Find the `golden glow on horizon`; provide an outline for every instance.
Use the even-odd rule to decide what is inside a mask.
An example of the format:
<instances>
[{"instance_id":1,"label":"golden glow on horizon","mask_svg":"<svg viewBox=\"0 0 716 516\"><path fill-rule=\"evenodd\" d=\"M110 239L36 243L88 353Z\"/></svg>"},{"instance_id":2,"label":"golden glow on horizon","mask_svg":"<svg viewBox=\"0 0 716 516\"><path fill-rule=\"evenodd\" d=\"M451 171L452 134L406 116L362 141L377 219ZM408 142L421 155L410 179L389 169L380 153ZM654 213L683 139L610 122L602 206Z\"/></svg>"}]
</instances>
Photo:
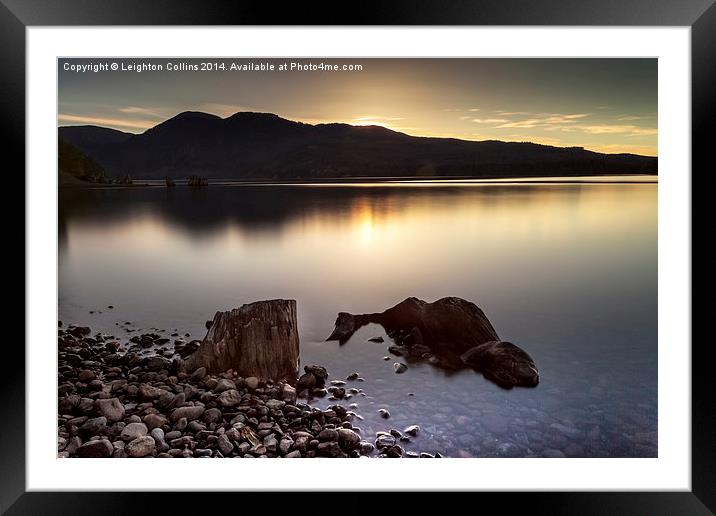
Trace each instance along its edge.
<instances>
[{"instance_id":1,"label":"golden glow on horizon","mask_svg":"<svg viewBox=\"0 0 716 516\"><path fill-rule=\"evenodd\" d=\"M311 124L344 123L359 126L373 125L419 137L438 137L477 141L489 140L531 142L560 147L582 147L589 150L615 153L628 152L656 156L658 135L657 59L451 59L451 58L384 59L351 59L352 65L361 62L361 73L301 73L279 77L271 73L222 76L221 81L212 75L179 73L110 75L94 74L87 76L58 72L58 123L100 125L138 134L184 111L202 111L224 118L243 111L272 113L287 119Z\"/></svg>"}]
</instances>

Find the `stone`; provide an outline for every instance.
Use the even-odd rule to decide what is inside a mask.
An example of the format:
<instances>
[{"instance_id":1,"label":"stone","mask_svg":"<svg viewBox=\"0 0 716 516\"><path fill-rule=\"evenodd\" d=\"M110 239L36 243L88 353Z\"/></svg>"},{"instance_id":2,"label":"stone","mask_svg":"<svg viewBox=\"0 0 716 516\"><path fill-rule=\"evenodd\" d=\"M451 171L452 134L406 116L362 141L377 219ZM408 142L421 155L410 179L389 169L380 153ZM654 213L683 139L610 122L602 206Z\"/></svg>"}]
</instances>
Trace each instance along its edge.
<instances>
[{"instance_id":1,"label":"stone","mask_svg":"<svg viewBox=\"0 0 716 516\"><path fill-rule=\"evenodd\" d=\"M418 425L412 425L404 429L404 433L414 437L418 435L420 428Z\"/></svg>"},{"instance_id":2,"label":"stone","mask_svg":"<svg viewBox=\"0 0 716 516\"><path fill-rule=\"evenodd\" d=\"M375 446L379 449L387 448L395 445L396 441L395 437L389 434L381 434L376 438L375 442Z\"/></svg>"},{"instance_id":3,"label":"stone","mask_svg":"<svg viewBox=\"0 0 716 516\"><path fill-rule=\"evenodd\" d=\"M378 413L382 418L386 419L390 418L390 414L388 410L382 408L378 410Z\"/></svg>"},{"instance_id":4,"label":"stone","mask_svg":"<svg viewBox=\"0 0 716 516\"><path fill-rule=\"evenodd\" d=\"M402 363L394 363L393 367L395 372L395 373L400 374L405 372L408 368L406 364Z\"/></svg>"},{"instance_id":5,"label":"stone","mask_svg":"<svg viewBox=\"0 0 716 516\"><path fill-rule=\"evenodd\" d=\"M291 449L294 443L293 439L289 437L283 437L279 443L279 450L284 454L288 454Z\"/></svg>"},{"instance_id":6,"label":"stone","mask_svg":"<svg viewBox=\"0 0 716 516\"><path fill-rule=\"evenodd\" d=\"M285 405L286 403L283 401L278 400L274 399L269 399L271 400L266 401L265 406L271 410L278 410L282 409Z\"/></svg>"},{"instance_id":7,"label":"stone","mask_svg":"<svg viewBox=\"0 0 716 516\"><path fill-rule=\"evenodd\" d=\"M130 423L125 426L120 435L120 437L124 442L128 442L147 435L148 431L147 426L143 423Z\"/></svg>"},{"instance_id":8,"label":"stone","mask_svg":"<svg viewBox=\"0 0 716 516\"><path fill-rule=\"evenodd\" d=\"M285 455L286 458L301 458L301 452L297 450L295 450Z\"/></svg>"},{"instance_id":9,"label":"stone","mask_svg":"<svg viewBox=\"0 0 716 516\"><path fill-rule=\"evenodd\" d=\"M170 421L174 423L175 422L182 418L186 418L188 422L189 421L195 420L201 417L206 409L202 406L188 406L184 407L180 407L173 410L170 416Z\"/></svg>"},{"instance_id":10,"label":"stone","mask_svg":"<svg viewBox=\"0 0 716 516\"><path fill-rule=\"evenodd\" d=\"M470 367L481 372L488 379L503 387L521 386L534 387L540 382L536 366L528 354L513 344L500 341L495 330L482 310L473 303L457 297L446 297L431 303L412 297L380 313L362 314L356 315L344 312L339 312L333 331L327 340L337 340L342 343L347 341L358 328L370 323L381 324L391 338L404 345L389 347L390 351L400 355L416 355L420 358L425 358L435 365L449 369L458 369ZM416 347L416 353L411 352L410 345Z\"/></svg>"},{"instance_id":11,"label":"stone","mask_svg":"<svg viewBox=\"0 0 716 516\"><path fill-rule=\"evenodd\" d=\"M209 425L212 423L216 423L221 421L223 417L222 411L217 408L210 408L205 411L202 417L202 419L205 423Z\"/></svg>"},{"instance_id":12,"label":"stone","mask_svg":"<svg viewBox=\"0 0 716 516\"><path fill-rule=\"evenodd\" d=\"M83 369L85 370L81 370L78 374L78 377L79 381L86 383L90 382L96 378L96 375L94 371L86 369Z\"/></svg>"},{"instance_id":13,"label":"stone","mask_svg":"<svg viewBox=\"0 0 716 516\"><path fill-rule=\"evenodd\" d=\"M58 410L60 414L71 414L75 412L79 407L82 398L78 395L69 395L59 399L58 406Z\"/></svg>"},{"instance_id":14,"label":"stone","mask_svg":"<svg viewBox=\"0 0 716 516\"><path fill-rule=\"evenodd\" d=\"M152 413L145 416L143 420L145 424L150 431L154 429L159 428L167 424L167 418L160 414L154 414Z\"/></svg>"},{"instance_id":15,"label":"stone","mask_svg":"<svg viewBox=\"0 0 716 516\"><path fill-rule=\"evenodd\" d=\"M317 386L324 386L326 381L328 377L328 373L325 367L318 365L308 365L304 367L304 372L307 373L313 374L317 381Z\"/></svg>"},{"instance_id":16,"label":"stone","mask_svg":"<svg viewBox=\"0 0 716 516\"><path fill-rule=\"evenodd\" d=\"M136 458L145 457L152 454L155 448L155 441L153 437L145 435L137 438L128 443L125 447L125 450L128 456Z\"/></svg>"},{"instance_id":17,"label":"stone","mask_svg":"<svg viewBox=\"0 0 716 516\"><path fill-rule=\"evenodd\" d=\"M525 454L522 449L517 445L510 442L505 442L507 443L502 443L497 446L497 452L500 456L504 457L513 458L520 457Z\"/></svg>"},{"instance_id":18,"label":"stone","mask_svg":"<svg viewBox=\"0 0 716 516\"><path fill-rule=\"evenodd\" d=\"M374 451L375 447L372 443L365 441L361 441L359 447L360 445L360 454L363 455L368 455Z\"/></svg>"},{"instance_id":19,"label":"stone","mask_svg":"<svg viewBox=\"0 0 716 516\"><path fill-rule=\"evenodd\" d=\"M164 442L165 440L165 436L164 432L161 428L157 427L156 427L152 429L150 434L155 441L156 445Z\"/></svg>"},{"instance_id":20,"label":"stone","mask_svg":"<svg viewBox=\"0 0 716 516\"><path fill-rule=\"evenodd\" d=\"M256 390L259 386L259 379L255 376L250 376L244 379L244 384L248 389L253 390L251 391Z\"/></svg>"},{"instance_id":21,"label":"stone","mask_svg":"<svg viewBox=\"0 0 716 516\"><path fill-rule=\"evenodd\" d=\"M114 448L108 439L99 439L97 440L89 441L81 445L76 452L78 457L89 458L107 458L112 455Z\"/></svg>"},{"instance_id":22,"label":"stone","mask_svg":"<svg viewBox=\"0 0 716 516\"><path fill-rule=\"evenodd\" d=\"M338 442L341 447L345 450L352 450L356 448L360 445L361 438L357 433L352 430L343 428L337 430L338 436Z\"/></svg>"},{"instance_id":23,"label":"stone","mask_svg":"<svg viewBox=\"0 0 716 516\"><path fill-rule=\"evenodd\" d=\"M333 429L326 428L321 431L317 436L318 440L322 442L333 441L337 441L339 435L337 431Z\"/></svg>"},{"instance_id":24,"label":"stone","mask_svg":"<svg viewBox=\"0 0 716 516\"><path fill-rule=\"evenodd\" d=\"M230 389L223 392L217 397L217 403L224 408L233 407L241 403L241 395L238 391L234 389Z\"/></svg>"},{"instance_id":25,"label":"stone","mask_svg":"<svg viewBox=\"0 0 716 516\"><path fill-rule=\"evenodd\" d=\"M539 374L536 366L530 355L520 348L509 342L495 341L487 342L472 348L463 353L460 358L467 365L482 373L488 379L504 388L511 388L515 386L534 387L539 384Z\"/></svg>"},{"instance_id":26,"label":"stone","mask_svg":"<svg viewBox=\"0 0 716 516\"><path fill-rule=\"evenodd\" d=\"M87 435L96 435L106 428L107 418L102 416L94 418L88 419L80 426L80 431Z\"/></svg>"},{"instance_id":27,"label":"stone","mask_svg":"<svg viewBox=\"0 0 716 516\"><path fill-rule=\"evenodd\" d=\"M404 455L404 451L402 447L398 445L394 445L382 451L390 458L400 458Z\"/></svg>"},{"instance_id":28,"label":"stone","mask_svg":"<svg viewBox=\"0 0 716 516\"><path fill-rule=\"evenodd\" d=\"M310 389L314 388L317 384L317 379L313 374L309 373L305 373L298 378L297 384L297 388L301 390L306 389Z\"/></svg>"},{"instance_id":29,"label":"stone","mask_svg":"<svg viewBox=\"0 0 716 516\"><path fill-rule=\"evenodd\" d=\"M204 379L207 373L207 371L206 367L197 367L191 375L191 379L194 380L200 380Z\"/></svg>"},{"instance_id":30,"label":"stone","mask_svg":"<svg viewBox=\"0 0 716 516\"><path fill-rule=\"evenodd\" d=\"M119 400L118 398L111 398L109 399L99 399L94 402L94 406L95 412L107 419L107 421L112 423L120 421L125 417L125 408Z\"/></svg>"},{"instance_id":31,"label":"stone","mask_svg":"<svg viewBox=\"0 0 716 516\"><path fill-rule=\"evenodd\" d=\"M219 394L225 391L232 390L236 390L236 384L231 380L223 378L220 378L217 382L216 386L212 389L215 393Z\"/></svg>"},{"instance_id":32,"label":"stone","mask_svg":"<svg viewBox=\"0 0 716 516\"><path fill-rule=\"evenodd\" d=\"M151 371L169 370L171 366L171 361L165 358L159 356L155 356L148 359L145 365L145 368Z\"/></svg>"},{"instance_id":33,"label":"stone","mask_svg":"<svg viewBox=\"0 0 716 516\"><path fill-rule=\"evenodd\" d=\"M342 452L340 447L338 443L334 441L329 441L327 442L322 442L318 444L317 451L318 455L325 457L331 457L335 458L340 456Z\"/></svg>"},{"instance_id":34,"label":"stone","mask_svg":"<svg viewBox=\"0 0 716 516\"><path fill-rule=\"evenodd\" d=\"M224 456L228 456L234 449L234 445L226 435L227 434L223 434L219 436L217 441L217 445L219 449Z\"/></svg>"},{"instance_id":35,"label":"stone","mask_svg":"<svg viewBox=\"0 0 716 516\"><path fill-rule=\"evenodd\" d=\"M278 442L273 434L270 434L265 437L263 441L263 445L266 447L267 451L273 453L277 451L278 447Z\"/></svg>"},{"instance_id":36,"label":"stone","mask_svg":"<svg viewBox=\"0 0 716 516\"><path fill-rule=\"evenodd\" d=\"M148 401L153 400L159 398L164 391L163 390L148 384L143 383L139 386L138 390L138 394L141 399Z\"/></svg>"},{"instance_id":37,"label":"stone","mask_svg":"<svg viewBox=\"0 0 716 516\"><path fill-rule=\"evenodd\" d=\"M296 402L297 397L297 393L295 388L288 384L283 384L281 390L281 399L288 403L292 404Z\"/></svg>"}]
</instances>

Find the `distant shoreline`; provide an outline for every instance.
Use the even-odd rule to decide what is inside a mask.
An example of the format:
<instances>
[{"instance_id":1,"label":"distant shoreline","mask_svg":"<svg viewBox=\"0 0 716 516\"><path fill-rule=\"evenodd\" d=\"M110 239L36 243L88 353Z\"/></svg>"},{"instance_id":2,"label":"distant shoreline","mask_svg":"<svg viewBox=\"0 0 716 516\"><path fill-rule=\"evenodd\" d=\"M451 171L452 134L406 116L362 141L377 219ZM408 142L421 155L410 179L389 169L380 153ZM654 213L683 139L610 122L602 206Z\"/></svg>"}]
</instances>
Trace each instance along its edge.
<instances>
[{"instance_id":1,"label":"distant shoreline","mask_svg":"<svg viewBox=\"0 0 716 516\"><path fill-rule=\"evenodd\" d=\"M431 176L409 177L362 177L293 179L287 180L229 179L209 179L209 186L298 186L305 185L326 186L379 183L392 184L417 183L429 183L444 184L466 182L492 184L512 183L527 184L560 184L569 183L592 184L658 184L658 174L653 174L590 174L547 176L542 175L528 176ZM82 183L60 184L59 188L65 189L144 188L167 188L163 180L139 179L130 184ZM175 180L176 187L187 187L187 180Z\"/></svg>"}]
</instances>

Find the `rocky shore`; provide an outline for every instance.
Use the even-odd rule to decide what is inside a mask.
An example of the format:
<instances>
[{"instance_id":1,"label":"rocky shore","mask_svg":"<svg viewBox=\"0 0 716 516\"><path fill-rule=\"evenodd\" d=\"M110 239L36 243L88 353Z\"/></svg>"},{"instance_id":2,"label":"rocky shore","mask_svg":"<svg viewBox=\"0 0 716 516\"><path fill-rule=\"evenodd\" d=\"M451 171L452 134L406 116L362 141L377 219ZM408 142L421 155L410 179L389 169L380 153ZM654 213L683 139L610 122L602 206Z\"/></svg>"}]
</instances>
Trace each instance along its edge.
<instances>
[{"instance_id":1,"label":"rocky shore","mask_svg":"<svg viewBox=\"0 0 716 516\"><path fill-rule=\"evenodd\" d=\"M298 458L324 457L343 458L367 456L386 457L439 457L439 454L405 452L400 444L418 436L420 429L415 424L402 431L389 429L374 436L362 436L361 429L352 423L361 417L338 403L321 410L299 399L295 386L282 382L265 382L255 377L242 378L232 370L213 375L201 367L191 372L179 372L178 361L167 357L175 352L166 349L169 340L157 334L143 334L126 343L111 335L93 334L89 327L72 326L58 329L58 457L231 457L254 458L275 457ZM325 389L328 372L321 365L306 366L298 386L300 395L329 395L337 401L342 399L344 380ZM141 350L164 345L164 354L145 354ZM174 351L181 351L188 345L177 338Z\"/></svg>"}]
</instances>

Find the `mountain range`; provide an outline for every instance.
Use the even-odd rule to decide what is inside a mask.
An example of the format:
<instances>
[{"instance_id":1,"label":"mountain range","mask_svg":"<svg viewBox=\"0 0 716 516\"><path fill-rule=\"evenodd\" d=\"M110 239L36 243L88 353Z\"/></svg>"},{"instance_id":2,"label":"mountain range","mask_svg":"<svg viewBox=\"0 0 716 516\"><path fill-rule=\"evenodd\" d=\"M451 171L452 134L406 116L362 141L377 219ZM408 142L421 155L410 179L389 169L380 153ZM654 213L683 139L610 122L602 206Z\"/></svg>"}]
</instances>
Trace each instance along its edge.
<instances>
[{"instance_id":1,"label":"mountain range","mask_svg":"<svg viewBox=\"0 0 716 516\"><path fill-rule=\"evenodd\" d=\"M268 113L240 112L225 118L206 113L189 111L164 121L140 134L132 134L97 126L65 126L59 128L59 138L69 143L101 165L108 174L118 176L128 174L136 179L185 178L194 174L213 179L268 180L392 177L473 177L629 174L657 174L657 158L632 154L608 154L593 152L580 147L557 147L526 142L478 141L412 136L379 126L354 126L340 123L310 124L293 121Z\"/></svg>"}]
</instances>

